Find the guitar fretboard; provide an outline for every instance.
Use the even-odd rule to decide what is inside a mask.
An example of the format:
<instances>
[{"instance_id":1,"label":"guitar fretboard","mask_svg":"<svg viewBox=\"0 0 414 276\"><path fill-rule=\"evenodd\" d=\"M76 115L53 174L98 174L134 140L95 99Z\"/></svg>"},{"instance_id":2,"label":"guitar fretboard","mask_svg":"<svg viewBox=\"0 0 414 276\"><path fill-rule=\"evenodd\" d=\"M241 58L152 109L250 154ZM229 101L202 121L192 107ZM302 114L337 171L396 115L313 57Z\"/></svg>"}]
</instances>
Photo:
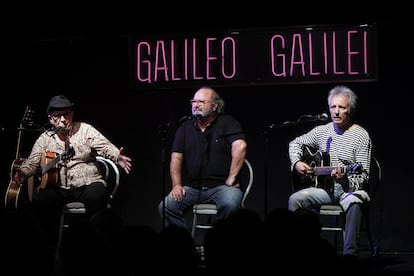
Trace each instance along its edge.
<instances>
[{"instance_id":1,"label":"guitar fretboard","mask_svg":"<svg viewBox=\"0 0 414 276\"><path fill-rule=\"evenodd\" d=\"M338 167L313 167L313 171L314 175L330 175L333 170L337 168ZM340 168L342 173L345 173L344 167L343 169L342 167Z\"/></svg>"}]
</instances>

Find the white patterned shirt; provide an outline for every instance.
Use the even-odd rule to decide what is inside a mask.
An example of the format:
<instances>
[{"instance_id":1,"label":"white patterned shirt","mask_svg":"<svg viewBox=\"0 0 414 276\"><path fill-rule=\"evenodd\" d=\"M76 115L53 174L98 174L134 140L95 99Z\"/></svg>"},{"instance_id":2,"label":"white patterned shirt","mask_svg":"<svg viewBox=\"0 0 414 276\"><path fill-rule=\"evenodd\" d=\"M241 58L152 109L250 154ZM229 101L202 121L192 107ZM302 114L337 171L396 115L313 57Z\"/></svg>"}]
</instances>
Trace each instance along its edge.
<instances>
[{"instance_id":1,"label":"white patterned shirt","mask_svg":"<svg viewBox=\"0 0 414 276\"><path fill-rule=\"evenodd\" d=\"M58 164L60 168L58 171L59 177L59 185L65 188L77 187L90 184L94 182L101 182L106 184L99 171L95 158L98 155L112 160L117 163L120 150L95 128L90 124L83 122L74 122L72 131L68 136L70 146L73 150L73 156L67 159L60 160ZM39 136L33 145L32 150L28 158L21 163L20 170L27 178L36 174L41 166L44 167L42 156L47 152L53 152L65 157L65 142L58 138L59 137L48 130Z\"/></svg>"}]
</instances>

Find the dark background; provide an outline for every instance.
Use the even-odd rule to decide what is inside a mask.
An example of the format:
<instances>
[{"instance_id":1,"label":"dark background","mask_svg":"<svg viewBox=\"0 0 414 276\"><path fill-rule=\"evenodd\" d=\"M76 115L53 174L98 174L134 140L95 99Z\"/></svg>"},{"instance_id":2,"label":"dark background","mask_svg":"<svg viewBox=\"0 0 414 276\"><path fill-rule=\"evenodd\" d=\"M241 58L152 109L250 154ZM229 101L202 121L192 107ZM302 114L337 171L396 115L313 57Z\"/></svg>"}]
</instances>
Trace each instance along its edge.
<instances>
[{"instance_id":1,"label":"dark background","mask_svg":"<svg viewBox=\"0 0 414 276\"><path fill-rule=\"evenodd\" d=\"M183 116L190 114L189 100L198 86L182 88L137 90L129 87L129 61L128 36L171 33L193 33L221 31L234 28L274 27L303 25L376 23L378 27L378 81L345 83L360 96L357 114L358 122L368 130L374 143L374 151L383 168L383 182L373 203L372 214L373 233L381 249L387 251L412 251L414 247L413 182L411 177L412 87L412 72L413 57L411 39L413 26L403 7L376 14L372 10L287 8L262 7L258 9L250 8L216 8L211 5L191 12L171 4L162 11L146 7L111 6L107 7L53 6L12 7L3 11L10 16L1 19L3 29L1 34L0 57L1 78L0 141L2 156L0 163L0 179L5 190L9 180L10 166L16 155L17 128L28 105L35 110L34 121L42 126L46 121L45 108L50 97L57 94L65 94L75 102L78 119L90 122L116 145L125 147L126 152L133 160L133 172L124 177L114 205L115 210L124 217L126 224L146 224L160 230L161 221L157 211L158 204L170 189L168 169L169 148L177 121ZM314 123L269 130L267 126L295 120L305 114L318 114L327 111L326 94L335 84L326 79L326 83L275 85L215 86L226 103L226 111L239 119L245 129L249 144L248 157L255 169L255 182L245 206L256 210L263 216L275 207L286 207L291 190L287 143L296 136L313 127ZM34 131L24 131L20 155L26 156L39 133ZM163 133L159 129L167 123L172 123Z\"/></svg>"}]
</instances>

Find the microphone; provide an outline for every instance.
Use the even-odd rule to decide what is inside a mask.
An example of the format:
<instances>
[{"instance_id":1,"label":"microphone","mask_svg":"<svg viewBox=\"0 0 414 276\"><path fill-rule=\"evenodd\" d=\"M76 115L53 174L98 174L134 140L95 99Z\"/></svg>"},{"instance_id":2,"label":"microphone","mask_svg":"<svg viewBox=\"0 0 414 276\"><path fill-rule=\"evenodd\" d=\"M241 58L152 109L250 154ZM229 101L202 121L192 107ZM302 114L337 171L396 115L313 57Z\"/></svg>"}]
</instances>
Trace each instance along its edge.
<instances>
[{"instance_id":1,"label":"microphone","mask_svg":"<svg viewBox=\"0 0 414 276\"><path fill-rule=\"evenodd\" d=\"M306 122L323 121L327 121L329 118L328 114L324 113L320 114L314 115L304 115L300 117L297 121L298 122Z\"/></svg>"},{"instance_id":2,"label":"microphone","mask_svg":"<svg viewBox=\"0 0 414 276\"><path fill-rule=\"evenodd\" d=\"M203 116L203 114L199 113L197 113L192 115L191 114L190 119L200 120Z\"/></svg>"},{"instance_id":3,"label":"microphone","mask_svg":"<svg viewBox=\"0 0 414 276\"><path fill-rule=\"evenodd\" d=\"M65 125L61 122L54 130L53 128L51 135L56 134L65 128Z\"/></svg>"},{"instance_id":4,"label":"microphone","mask_svg":"<svg viewBox=\"0 0 414 276\"><path fill-rule=\"evenodd\" d=\"M185 121L195 119L195 120L199 120L204 116L200 113L195 113L197 114L194 114L190 116L186 116L182 117L179 121L179 123L181 123Z\"/></svg>"},{"instance_id":5,"label":"microphone","mask_svg":"<svg viewBox=\"0 0 414 276\"><path fill-rule=\"evenodd\" d=\"M326 113L320 113L322 114L312 115L303 115L299 117L296 121L286 121L281 124L270 124L268 128L270 129L274 129L283 127L299 125L305 123L313 122L317 121L321 121L323 122L328 120L329 118L328 114Z\"/></svg>"},{"instance_id":6,"label":"microphone","mask_svg":"<svg viewBox=\"0 0 414 276\"><path fill-rule=\"evenodd\" d=\"M315 121L327 121L329 118L328 114L324 113L320 114L313 116L315 117Z\"/></svg>"}]
</instances>

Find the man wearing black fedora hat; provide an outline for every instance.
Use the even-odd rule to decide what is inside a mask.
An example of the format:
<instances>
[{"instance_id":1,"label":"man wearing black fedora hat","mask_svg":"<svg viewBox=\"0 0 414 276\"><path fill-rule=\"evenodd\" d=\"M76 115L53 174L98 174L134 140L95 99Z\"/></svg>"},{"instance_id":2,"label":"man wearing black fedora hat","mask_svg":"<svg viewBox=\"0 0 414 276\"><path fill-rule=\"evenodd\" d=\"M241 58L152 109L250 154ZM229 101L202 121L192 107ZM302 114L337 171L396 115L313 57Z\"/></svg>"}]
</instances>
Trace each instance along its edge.
<instances>
[{"instance_id":1,"label":"man wearing black fedora hat","mask_svg":"<svg viewBox=\"0 0 414 276\"><path fill-rule=\"evenodd\" d=\"M74 103L73 103L66 97L62 95L58 95L53 97L50 99L46 112L48 116L52 111L62 109L71 109L74 107Z\"/></svg>"},{"instance_id":2,"label":"man wearing black fedora hat","mask_svg":"<svg viewBox=\"0 0 414 276\"><path fill-rule=\"evenodd\" d=\"M123 147L118 148L91 124L74 120L74 110L75 104L63 95L56 95L51 98L46 110L47 118L54 129L45 131L37 138L27 159L23 161L14 176L14 180L19 184L23 182L30 177L38 173L46 154L56 154L60 159L56 177L48 178L55 179L57 183L48 183L44 187L40 186L34 192L29 206L39 218L41 223L51 225L45 226L45 231L50 230L49 236L53 237L51 242L56 242L58 220L63 204L73 201L81 201L86 205L87 214L91 217L99 211L106 208L106 183L99 171L96 161L96 156L102 156L112 160L122 168L126 174L130 173L132 165L132 159L125 155Z\"/></svg>"}]
</instances>

